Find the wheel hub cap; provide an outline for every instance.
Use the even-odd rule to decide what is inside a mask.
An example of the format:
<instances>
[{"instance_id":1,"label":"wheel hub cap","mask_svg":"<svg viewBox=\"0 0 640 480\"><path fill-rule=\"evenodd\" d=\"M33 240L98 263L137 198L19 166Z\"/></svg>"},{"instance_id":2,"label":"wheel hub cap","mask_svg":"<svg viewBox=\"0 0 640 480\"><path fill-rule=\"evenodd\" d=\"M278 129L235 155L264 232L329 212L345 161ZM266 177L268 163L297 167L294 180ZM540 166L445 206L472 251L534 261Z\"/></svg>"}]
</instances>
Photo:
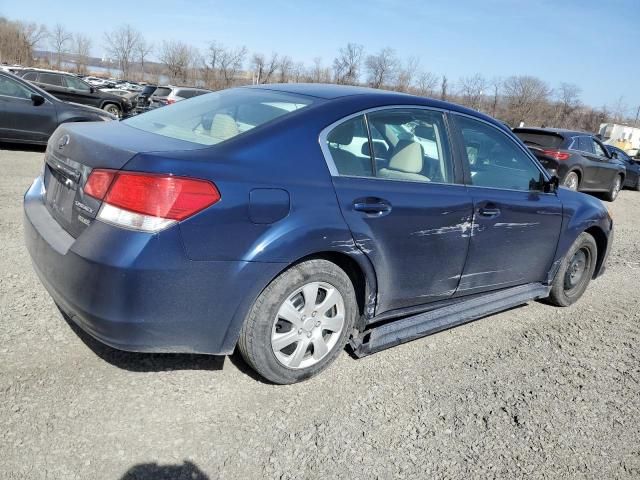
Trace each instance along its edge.
<instances>
[{"instance_id":1,"label":"wheel hub cap","mask_svg":"<svg viewBox=\"0 0 640 480\"><path fill-rule=\"evenodd\" d=\"M280 307L274 320L271 338L272 350L278 362L289 368L296 369L308 368L322 360L337 344L343 330L345 318L345 309L343 297L335 287L325 282L310 282L290 294Z\"/></svg>"}]
</instances>

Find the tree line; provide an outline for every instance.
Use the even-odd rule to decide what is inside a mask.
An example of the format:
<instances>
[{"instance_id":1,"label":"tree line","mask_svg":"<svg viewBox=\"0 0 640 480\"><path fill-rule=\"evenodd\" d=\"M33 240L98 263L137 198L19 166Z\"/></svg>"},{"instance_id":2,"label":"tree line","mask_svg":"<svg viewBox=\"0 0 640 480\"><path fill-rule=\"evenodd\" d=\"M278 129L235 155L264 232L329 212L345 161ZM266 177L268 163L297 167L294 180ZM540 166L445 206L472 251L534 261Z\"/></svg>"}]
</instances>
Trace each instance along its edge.
<instances>
[{"instance_id":1,"label":"tree line","mask_svg":"<svg viewBox=\"0 0 640 480\"><path fill-rule=\"evenodd\" d=\"M294 60L290 56L278 53L249 52L245 46L226 46L213 40L205 50L198 49L180 40L165 40L159 45L150 44L139 30L125 24L103 34L101 45L121 78L157 82L166 77L172 83L196 85L216 90L244 84L302 82L364 85L450 101L484 112L515 127L522 122L527 125L577 129L597 132L601 122L629 122L628 109L622 98L612 107L593 108L581 102L581 87L571 83L562 83L553 89L545 80L529 75L515 75L504 78L488 78L479 73L452 81L445 75L438 75L421 67L420 59L413 57L403 60L393 48L387 47L375 52L367 52L362 44L350 43L340 48L334 58L326 64L321 57L314 58L310 65ZM71 58L78 73L86 73L89 67L92 42L85 34L69 32L61 23L50 28L34 23L8 20L0 16L0 61L9 63L32 64L34 48L47 46L52 52L52 60L43 59L59 69ZM152 54L157 61L151 62Z\"/></svg>"}]
</instances>

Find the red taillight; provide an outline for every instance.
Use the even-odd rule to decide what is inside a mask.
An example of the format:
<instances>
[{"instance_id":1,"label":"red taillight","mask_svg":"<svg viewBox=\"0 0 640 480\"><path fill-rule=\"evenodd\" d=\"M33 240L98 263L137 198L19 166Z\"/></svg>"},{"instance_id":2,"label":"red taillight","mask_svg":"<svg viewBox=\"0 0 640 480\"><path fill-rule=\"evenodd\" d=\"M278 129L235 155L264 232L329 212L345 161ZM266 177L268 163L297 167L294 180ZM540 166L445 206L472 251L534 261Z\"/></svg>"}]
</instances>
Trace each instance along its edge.
<instances>
[{"instance_id":1,"label":"red taillight","mask_svg":"<svg viewBox=\"0 0 640 480\"><path fill-rule=\"evenodd\" d=\"M112 182L116 172L111 170L93 170L90 175L84 187L84 192L89 195L100 200L102 200L106 194L108 189Z\"/></svg>"},{"instance_id":2,"label":"red taillight","mask_svg":"<svg viewBox=\"0 0 640 480\"><path fill-rule=\"evenodd\" d=\"M554 149L544 149L546 150L542 150L542 153L547 156L551 157L557 160L562 161L569 159L570 155L569 153Z\"/></svg>"},{"instance_id":3,"label":"red taillight","mask_svg":"<svg viewBox=\"0 0 640 480\"><path fill-rule=\"evenodd\" d=\"M179 221L183 220L212 205L220 200L220 195L214 184L209 181L161 174L151 174L94 169L91 173L84 189L85 193L115 207L144 215Z\"/></svg>"},{"instance_id":4,"label":"red taillight","mask_svg":"<svg viewBox=\"0 0 640 480\"><path fill-rule=\"evenodd\" d=\"M167 99L166 102L167 105L176 103L176 100L174 99Z\"/></svg>"}]
</instances>

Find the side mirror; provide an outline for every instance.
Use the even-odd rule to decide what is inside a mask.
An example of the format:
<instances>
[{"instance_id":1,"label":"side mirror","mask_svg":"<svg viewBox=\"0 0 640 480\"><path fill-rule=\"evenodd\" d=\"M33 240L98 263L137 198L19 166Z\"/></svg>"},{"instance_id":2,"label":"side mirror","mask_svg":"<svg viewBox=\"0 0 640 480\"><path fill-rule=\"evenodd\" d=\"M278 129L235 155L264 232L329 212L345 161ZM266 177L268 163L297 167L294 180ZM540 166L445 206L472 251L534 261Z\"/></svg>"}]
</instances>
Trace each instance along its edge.
<instances>
[{"instance_id":1,"label":"side mirror","mask_svg":"<svg viewBox=\"0 0 640 480\"><path fill-rule=\"evenodd\" d=\"M616 151L612 151L611 153L610 151L610 155L612 159L618 159L619 157L618 158L618 153Z\"/></svg>"},{"instance_id":2,"label":"side mirror","mask_svg":"<svg viewBox=\"0 0 640 480\"><path fill-rule=\"evenodd\" d=\"M91 86L89 88L90 93L95 93L96 90L95 87Z\"/></svg>"},{"instance_id":3,"label":"side mirror","mask_svg":"<svg viewBox=\"0 0 640 480\"><path fill-rule=\"evenodd\" d=\"M559 187L559 177L556 175L551 175L550 179L544 181L543 184L543 191L546 193L553 193L557 191Z\"/></svg>"},{"instance_id":4,"label":"side mirror","mask_svg":"<svg viewBox=\"0 0 640 480\"><path fill-rule=\"evenodd\" d=\"M41 95L37 94L31 94L31 97L30 97L34 106L38 106L43 104L45 102L45 98Z\"/></svg>"}]
</instances>

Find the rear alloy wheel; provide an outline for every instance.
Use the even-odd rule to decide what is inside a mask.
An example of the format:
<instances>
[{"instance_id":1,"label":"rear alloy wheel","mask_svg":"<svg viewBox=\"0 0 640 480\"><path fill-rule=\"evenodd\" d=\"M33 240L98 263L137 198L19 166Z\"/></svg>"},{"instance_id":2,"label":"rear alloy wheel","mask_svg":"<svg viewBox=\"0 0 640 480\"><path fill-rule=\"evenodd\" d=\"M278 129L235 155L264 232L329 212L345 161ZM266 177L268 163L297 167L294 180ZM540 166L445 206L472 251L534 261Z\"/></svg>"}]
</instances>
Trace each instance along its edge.
<instances>
[{"instance_id":1,"label":"rear alloy wheel","mask_svg":"<svg viewBox=\"0 0 640 480\"><path fill-rule=\"evenodd\" d=\"M580 298L586 289L593 275L595 269L597 256L597 246L595 240L590 234L583 232L575 241L564 258L553 282L549 298L550 303L559 306L568 306L572 304Z\"/></svg>"},{"instance_id":2,"label":"rear alloy wheel","mask_svg":"<svg viewBox=\"0 0 640 480\"><path fill-rule=\"evenodd\" d=\"M353 327L358 309L353 285L347 274L336 265L329 261L317 259L303 262L280 274L261 294L255 302L241 330L238 347L246 362L267 380L279 384L290 384L312 377L326 368L343 350Z\"/></svg>"},{"instance_id":3,"label":"rear alloy wheel","mask_svg":"<svg viewBox=\"0 0 640 480\"><path fill-rule=\"evenodd\" d=\"M564 186L571 190L576 191L578 190L579 184L579 178L576 172L569 172L566 176L564 180L563 185Z\"/></svg>"},{"instance_id":4,"label":"rear alloy wheel","mask_svg":"<svg viewBox=\"0 0 640 480\"><path fill-rule=\"evenodd\" d=\"M613 202L617 197L622 187L622 175L616 175L609 191L604 196L605 200Z\"/></svg>"},{"instance_id":5,"label":"rear alloy wheel","mask_svg":"<svg viewBox=\"0 0 640 480\"><path fill-rule=\"evenodd\" d=\"M119 106L115 104L107 104L103 106L103 110L116 116L119 117L121 116L121 110Z\"/></svg>"}]
</instances>

